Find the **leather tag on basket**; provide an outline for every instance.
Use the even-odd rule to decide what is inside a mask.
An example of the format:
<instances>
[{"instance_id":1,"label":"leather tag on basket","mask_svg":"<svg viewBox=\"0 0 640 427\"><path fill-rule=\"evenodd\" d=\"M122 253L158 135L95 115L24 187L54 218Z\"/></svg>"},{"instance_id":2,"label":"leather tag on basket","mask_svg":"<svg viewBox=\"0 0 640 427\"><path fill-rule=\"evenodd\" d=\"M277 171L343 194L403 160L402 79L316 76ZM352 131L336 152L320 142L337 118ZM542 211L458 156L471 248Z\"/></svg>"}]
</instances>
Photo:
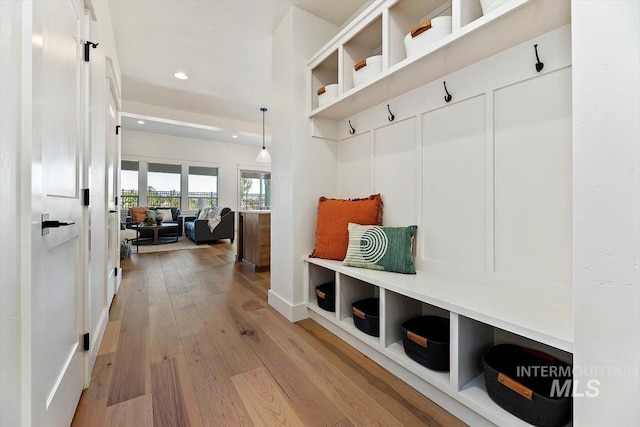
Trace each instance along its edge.
<instances>
[{"instance_id":1,"label":"leather tag on basket","mask_svg":"<svg viewBox=\"0 0 640 427\"><path fill-rule=\"evenodd\" d=\"M366 59L364 59L358 62L354 65L354 70L357 71L366 66Z\"/></svg>"},{"instance_id":2,"label":"leather tag on basket","mask_svg":"<svg viewBox=\"0 0 640 427\"><path fill-rule=\"evenodd\" d=\"M365 318L365 313L358 309L354 307L352 307L353 314L360 318L364 320Z\"/></svg>"},{"instance_id":3,"label":"leather tag on basket","mask_svg":"<svg viewBox=\"0 0 640 427\"><path fill-rule=\"evenodd\" d=\"M528 388L516 381L507 376L502 373L498 373L498 382L504 385L513 391L524 397L529 400L532 400L533 392L532 390Z\"/></svg>"},{"instance_id":4,"label":"leather tag on basket","mask_svg":"<svg viewBox=\"0 0 640 427\"><path fill-rule=\"evenodd\" d=\"M326 296L325 293L319 290L316 290L316 292L317 296L321 298L321 299L325 299Z\"/></svg>"},{"instance_id":5,"label":"leather tag on basket","mask_svg":"<svg viewBox=\"0 0 640 427\"><path fill-rule=\"evenodd\" d=\"M412 38L414 38L431 28L431 20L428 20L424 22L415 27L411 30L411 34Z\"/></svg>"},{"instance_id":6,"label":"leather tag on basket","mask_svg":"<svg viewBox=\"0 0 640 427\"><path fill-rule=\"evenodd\" d=\"M326 90L324 86L322 87L320 87L317 91L317 95L320 95L326 92Z\"/></svg>"},{"instance_id":7,"label":"leather tag on basket","mask_svg":"<svg viewBox=\"0 0 640 427\"><path fill-rule=\"evenodd\" d=\"M417 344L421 346L426 348L428 346L428 342L427 339L410 331L407 331L407 338Z\"/></svg>"}]
</instances>

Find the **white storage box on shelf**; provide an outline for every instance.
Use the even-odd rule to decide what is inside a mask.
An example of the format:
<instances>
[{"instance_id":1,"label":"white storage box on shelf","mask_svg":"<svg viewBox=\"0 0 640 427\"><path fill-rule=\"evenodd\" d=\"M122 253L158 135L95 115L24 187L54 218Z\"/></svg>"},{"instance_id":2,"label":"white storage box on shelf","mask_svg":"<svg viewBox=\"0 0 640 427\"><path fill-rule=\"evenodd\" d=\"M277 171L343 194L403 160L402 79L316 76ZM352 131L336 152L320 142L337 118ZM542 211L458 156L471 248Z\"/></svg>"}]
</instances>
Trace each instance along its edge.
<instances>
[{"instance_id":1,"label":"white storage box on shelf","mask_svg":"<svg viewBox=\"0 0 640 427\"><path fill-rule=\"evenodd\" d=\"M367 58L355 64L353 72L353 77L354 87L359 85L371 79L382 71L382 55L376 55Z\"/></svg>"},{"instance_id":2,"label":"white storage box on shelf","mask_svg":"<svg viewBox=\"0 0 640 427\"><path fill-rule=\"evenodd\" d=\"M331 84L322 87L318 89L317 93L318 99L318 106L322 106L329 103L338 97L338 84Z\"/></svg>"},{"instance_id":3,"label":"white storage box on shelf","mask_svg":"<svg viewBox=\"0 0 640 427\"><path fill-rule=\"evenodd\" d=\"M481 7L484 15L488 14L488 13L497 8L507 3L510 0L480 0Z\"/></svg>"},{"instance_id":4,"label":"white storage box on shelf","mask_svg":"<svg viewBox=\"0 0 640 427\"><path fill-rule=\"evenodd\" d=\"M416 27L404 37L404 42L407 58L421 54L427 50L429 45L451 34L452 30L452 16L439 16L422 23Z\"/></svg>"}]
</instances>

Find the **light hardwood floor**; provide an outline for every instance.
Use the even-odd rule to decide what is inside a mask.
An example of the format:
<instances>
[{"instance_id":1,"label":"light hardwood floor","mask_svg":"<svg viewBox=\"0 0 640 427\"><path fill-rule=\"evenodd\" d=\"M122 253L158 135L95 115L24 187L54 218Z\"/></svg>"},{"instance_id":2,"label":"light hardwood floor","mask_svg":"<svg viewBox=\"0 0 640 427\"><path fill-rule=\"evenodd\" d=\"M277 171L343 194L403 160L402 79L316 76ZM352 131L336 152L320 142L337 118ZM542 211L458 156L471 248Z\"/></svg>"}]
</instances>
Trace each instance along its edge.
<instances>
[{"instance_id":1,"label":"light hardwood floor","mask_svg":"<svg viewBox=\"0 0 640 427\"><path fill-rule=\"evenodd\" d=\"M84 390L72 426L355 426L362 425L401 426L460 426L464 424L310 319L293 325L266 304L270 273L253 273L234 263L234 245L216 244L204 249L138 254L123 263L123 284L110 309L110 318L93 372L90 388Z\"/></svg>"}]
</instances>

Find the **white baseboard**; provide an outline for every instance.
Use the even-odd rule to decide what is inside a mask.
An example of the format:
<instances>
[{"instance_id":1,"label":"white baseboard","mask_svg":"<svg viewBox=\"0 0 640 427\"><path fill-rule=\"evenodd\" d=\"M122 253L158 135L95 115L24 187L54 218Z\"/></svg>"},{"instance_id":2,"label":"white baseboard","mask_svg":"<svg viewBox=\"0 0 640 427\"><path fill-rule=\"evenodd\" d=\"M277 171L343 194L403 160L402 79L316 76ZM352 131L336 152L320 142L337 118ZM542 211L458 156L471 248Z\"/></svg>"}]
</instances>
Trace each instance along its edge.
<instances>
[{"instance_id":1,"label":"white baseboard","mask_svg":"<svg viewBox=\"0 0 640 427\"><path fill-rule=\"evenodd\" d=\"M105 307L102 312L98 323L96 327L95 331L90 331L90 349L88 353L88 358L87 373L85 381L85 387L89 386L88 382L90 379L92 371L96 361L99 350L109 318L109 311L107 307Z\"/></svg>"},{"instance_id":2,"label":"white baseboard","mask_svg":"<svg viewBox=\"0 0 640 427\"><path fill-rule=\"evenodd\" d=\"M291 322L296 322L308 318L309 316L308 310L305 303L303 303L292 305L281 297L271 290L268 290L268 303L288 320Z\"/></svg>"}]
</instances>

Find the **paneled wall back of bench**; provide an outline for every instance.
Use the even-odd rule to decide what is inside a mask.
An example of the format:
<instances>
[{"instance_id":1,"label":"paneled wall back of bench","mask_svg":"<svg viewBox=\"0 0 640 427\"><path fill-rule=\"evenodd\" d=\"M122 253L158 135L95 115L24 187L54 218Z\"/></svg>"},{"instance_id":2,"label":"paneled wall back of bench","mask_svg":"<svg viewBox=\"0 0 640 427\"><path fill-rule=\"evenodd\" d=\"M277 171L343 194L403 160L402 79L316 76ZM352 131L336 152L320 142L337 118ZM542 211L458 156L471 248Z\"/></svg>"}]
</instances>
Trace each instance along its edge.
<instances>
[{"instance_id":1,"label":"paneled wall back of bench","mask_svg":"<svg viewBox=\"0 0 640 427\"><path fill-rule=\"evenodd\" d=\"M570 26L566 26L430 83L349 118L357 131L353 136L348 134L346 121L340 122L338 185L340 197L363 197L372 193L381 193L384 201L384 225L395 226L417 224L416 263L420 270L459 275L483 286L501 286L518 293L525 292L535 297L571 306L572 203L571 72ZM534 43L538 44L545 66L541 73L535 70ZM443 80L452 96L451 103L444 102ZM388 122L387 103L396 116L393 122Z\"/></svg>"}]
</instances>

